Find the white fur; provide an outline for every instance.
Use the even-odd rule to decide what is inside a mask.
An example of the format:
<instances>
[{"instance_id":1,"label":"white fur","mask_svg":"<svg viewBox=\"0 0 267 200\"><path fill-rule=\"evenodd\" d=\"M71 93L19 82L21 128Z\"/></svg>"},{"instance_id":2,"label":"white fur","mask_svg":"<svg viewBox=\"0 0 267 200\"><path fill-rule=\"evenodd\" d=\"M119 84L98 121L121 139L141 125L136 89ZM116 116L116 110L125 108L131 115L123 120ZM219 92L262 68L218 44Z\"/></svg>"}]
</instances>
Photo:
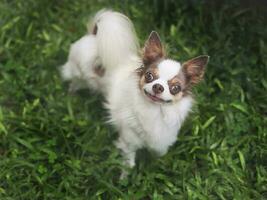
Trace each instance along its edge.
<instances>
[{"instance_id":1,"label":"white fur","mask_svg":"<svg viewBox=\"0 0 267 200\"><path fill-rule=\"evenodd\" d=\"M74 43L71 46L68 58L68 62L63 66L62 71L62 75L65 80L70 80L74 78L78 78L83 79L84 74L87 70L89 66L90 67L96 62L97 56L97 45L95 36L91 35L87 35L85 36L84 36ZM77 67L71 67L75 65Z\"/></svg>"},{"instance_id":2,"label":"white fur","mask_svg":"<svg viewBox=\"0 0 267 200\"><path fill-rule=\"evenodd\" d=\"M104 80L100 79L94 72L94 67L100 64L99 61L97 49L97 43L95 35L85 35L77 41L71 45L67 63L61 67L61 74L64 80L68 81L72 81L70 89L71 91L75 91L82 88L89 87L94 90L98 90L102 88Z\"/></svg>"},{"instance_id":3,"label":"white fur","mask_svg":"<svg viewBox=\"0 0 267 200\"><path fill-rule=\"evenodd\" d=\"M181 64L178 62L173 60L167 59L162 61L158 64L159 76L162 79L169 80L171 79L178 74L181 69Z\"/></svg>"},{"instance_id":4,"label":"white fur","mask_svg":"<svg viewBox=\"0 0 267 200\"><path fill-rule=\"evenodd\" d=\"M108 70L115 68L120 64L136 53L139 49L138 41L136 35L133 25L129 18L122 14L117 12L106 10L100 10L96 15L93 21L93 24L96 24L98 28L97 34L98 52L101 58L101 62Z\"/></svg>"}]
</instances>

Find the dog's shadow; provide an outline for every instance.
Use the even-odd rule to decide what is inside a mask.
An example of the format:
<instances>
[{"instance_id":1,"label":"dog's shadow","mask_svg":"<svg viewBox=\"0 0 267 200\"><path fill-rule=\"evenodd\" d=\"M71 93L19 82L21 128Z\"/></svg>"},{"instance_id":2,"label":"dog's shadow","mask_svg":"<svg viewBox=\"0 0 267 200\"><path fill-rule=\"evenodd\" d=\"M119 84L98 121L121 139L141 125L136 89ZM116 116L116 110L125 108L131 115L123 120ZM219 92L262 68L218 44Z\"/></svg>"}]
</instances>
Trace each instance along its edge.
<instances>
[{"instance_id":1,"label":"dog's shadow","mask_svg":"<svg viewBox=\"0 0 267 200\"><path fill-rule=\"evenodd\" d=\"M144 148L142 149L141 149L137 151L136 160L136 165L137 169L141 169L148 168L154 160L158 158L157 156L148 150Z\"/></svg>"}]
</instances>

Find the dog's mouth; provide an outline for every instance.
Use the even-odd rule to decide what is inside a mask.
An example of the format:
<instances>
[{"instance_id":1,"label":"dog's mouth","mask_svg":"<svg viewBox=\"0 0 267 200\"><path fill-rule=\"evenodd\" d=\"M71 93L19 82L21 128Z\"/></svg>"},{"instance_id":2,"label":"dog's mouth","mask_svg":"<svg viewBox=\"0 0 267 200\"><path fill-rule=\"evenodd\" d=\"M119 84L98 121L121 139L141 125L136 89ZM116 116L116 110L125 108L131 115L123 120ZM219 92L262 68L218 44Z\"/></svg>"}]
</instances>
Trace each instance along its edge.
<instances>
[{"instance_id":1,"label":"dog's mouth","mask_svg":"<svg viewBox=\"0 0 267 200\"><path fill-rule=\"evenodd\" d=\"M160 99L162 98L155 96L157 95L153 95L148 92L145 90L144 91L145 95L150 99L155 102L165 103L169 103L173 101L169 100L168 100Z\"/></svg>"}]
</instances>

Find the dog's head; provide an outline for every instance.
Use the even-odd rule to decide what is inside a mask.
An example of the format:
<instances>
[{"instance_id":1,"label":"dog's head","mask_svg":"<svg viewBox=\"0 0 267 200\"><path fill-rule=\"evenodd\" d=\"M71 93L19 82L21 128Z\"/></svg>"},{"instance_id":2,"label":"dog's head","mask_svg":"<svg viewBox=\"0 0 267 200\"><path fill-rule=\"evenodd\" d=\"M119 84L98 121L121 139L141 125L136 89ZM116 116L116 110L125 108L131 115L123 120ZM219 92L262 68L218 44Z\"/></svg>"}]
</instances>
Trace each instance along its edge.
<instances>
[{"instance_id":1,"label":"dog's head","mask_svg":"<svg viewBox=\"0 0 267 200\"><path fill-rule=\"evenodd\" d=\"M155 103L165 103L176 102L185 96L189 94L191 87L199 83L200 80L202 80L204 73L207 62L208 64L209 56L204 55L196 57L181 64L179 62L166 58L159 36L154 30L146 41L143 53L143 66L136 71L140 76L140 80L139 85L142 92L149 100Z\"/></svg>"}]
</instances>

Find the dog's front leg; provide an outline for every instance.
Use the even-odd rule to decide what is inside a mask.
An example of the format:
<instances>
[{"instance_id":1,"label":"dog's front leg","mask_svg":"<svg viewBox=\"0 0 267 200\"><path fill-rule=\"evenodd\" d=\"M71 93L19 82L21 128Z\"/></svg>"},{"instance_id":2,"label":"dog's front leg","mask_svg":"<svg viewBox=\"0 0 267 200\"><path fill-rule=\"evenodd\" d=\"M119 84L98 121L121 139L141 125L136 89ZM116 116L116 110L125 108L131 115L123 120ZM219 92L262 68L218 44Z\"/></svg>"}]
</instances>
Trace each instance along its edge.
<instances>
[{"instance_id":1,"label":"dog's front leg","mask_svg":"<svg viewBox=\"0 0 267 200\"><path fill-rule=\"evenodd\" d=\"M139 138L135 135L135 133L128 129L124 129L124 130L120 132L120 135L118 139L115 143L116 147L121 151L121 154L123 158L123 165L129 168L133 168L135 166L135 162L136 152L139 148L140 146ZM120 179L121 179L125 178L128 174L129 173L125 170L123 170Z\"/></svg>"}]
</instances>

